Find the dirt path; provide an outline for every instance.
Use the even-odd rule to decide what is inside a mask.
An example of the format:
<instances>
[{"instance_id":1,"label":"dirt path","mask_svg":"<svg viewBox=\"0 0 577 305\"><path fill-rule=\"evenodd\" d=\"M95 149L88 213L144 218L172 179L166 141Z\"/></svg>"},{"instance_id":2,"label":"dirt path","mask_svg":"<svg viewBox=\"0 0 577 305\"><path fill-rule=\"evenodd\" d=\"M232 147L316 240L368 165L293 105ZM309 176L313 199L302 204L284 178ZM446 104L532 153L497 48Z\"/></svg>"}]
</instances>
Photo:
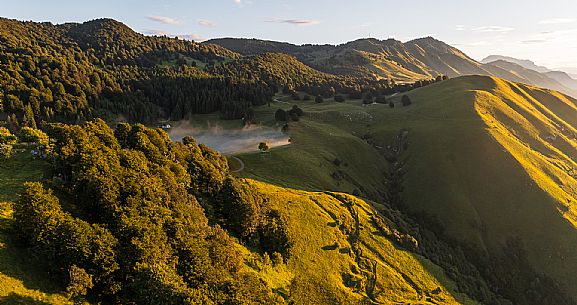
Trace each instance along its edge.
<instances>
[{"instance_id":1,"label":"dirt path","mask_svg":"<svg viewBox=\"0 0 577 305\"><path fill-rule=\"evenodd\" d=\"M276 98L273 98L273 101L277 103L289 104L290 103L277 99L279 98L274 97Z\"/></svg>"},{"instance_id":2,"label":"dirt path","mask_svg":"<svg viewBox=\"0 0 577 305\"><path fill-rule=\"evenodd\" d=\"M245 168L245 163L239 158L235 156L230 155L229 157L232 159L236 160L240 164L240 168L236 170L230 172L233 173L237 173L243 171Z\"/></svg>"}]
</instances>

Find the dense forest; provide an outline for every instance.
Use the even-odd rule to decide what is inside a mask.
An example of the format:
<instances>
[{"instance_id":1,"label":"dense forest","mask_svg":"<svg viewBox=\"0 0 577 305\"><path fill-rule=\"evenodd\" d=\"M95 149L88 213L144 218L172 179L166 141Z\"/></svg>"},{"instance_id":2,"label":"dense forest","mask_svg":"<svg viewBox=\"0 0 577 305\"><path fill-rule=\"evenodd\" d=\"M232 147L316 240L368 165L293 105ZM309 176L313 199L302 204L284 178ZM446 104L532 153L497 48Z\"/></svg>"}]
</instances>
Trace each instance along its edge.
<instances>
[{"instance_id":1,"label":"dense forest","mask_svg":"<svg viewBox=\"0 0 577 305\"><path fill-rule=\"evenodd\" d=\"M29 183L15 207L15 229L20 239L48 268L55 281L75 298L116 303L161 304L245 304L260 303L273 304L283 301L252 273L241 271L244 260L238 244L242 242L249 245L266 259L278 264L290 256L291 242L280 214L269 207L265 198L243 181L233 178L229 173L226 158L203 145L199 145L191 138L185 138L182 143L173 143L163 131L148 129L141 125L120 124L113 132L101 119L81 125L51 124L47 128L51 141L46 158L52 160L52 174L42 183Z\"/></svg>"},{"instance_id":2,"label":"dense forest","mask_svg":"<svg viewBox=\"0 0 577 305\"><path fill-rule=\"evenodd\" d=\"M135 32L123 24L109 19L101 19L79 24L72 23L60 25L0 19L0 118L12 131L23 125L33 127L44 121L54 121L74 123L97 117L106 118L121 116L133 122L152 122L165 119L179 120L193 113L208 113L221 111L224 119L241 119L249 108L270 102L274 94L281 90L287 92L302 91L313 96L332 97L338 92L356 98L367 92L387 94L406 90L429 83L421 81L415 84L397 85L386 79L340 76L319 72L305 65L290 55L270 54L243 58L238 54L215 45L197 43L176 38L145 36Z\"/></svg>"}]
</instances>

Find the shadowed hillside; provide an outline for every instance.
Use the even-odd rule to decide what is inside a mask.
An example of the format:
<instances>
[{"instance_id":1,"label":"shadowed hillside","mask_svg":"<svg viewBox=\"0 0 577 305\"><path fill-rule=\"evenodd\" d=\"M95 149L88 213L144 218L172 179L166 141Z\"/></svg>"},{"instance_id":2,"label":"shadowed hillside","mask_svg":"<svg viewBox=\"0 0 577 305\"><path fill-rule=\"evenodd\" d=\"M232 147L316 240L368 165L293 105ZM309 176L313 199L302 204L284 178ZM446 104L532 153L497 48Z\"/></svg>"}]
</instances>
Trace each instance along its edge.
<instances>
[{"instance_id":1,"label":"shadowed hillside","mask_svg":"<svg viewBox=\"0 0 577 305\"><path fill-rule=\"evenodd\" d=\"M574 246L577 241L575 191L577 185L574 176L577 143L575 139L575 101L561 94L492 78L466 77L426 90L417 90L411 96L421 106L410 110L402 125L409 126L411 142L404 195L405 202L412 211L424 211L441 219L449 235L473 244L479 250L494 253L502 248L512 239L518 239L526 250L530 264L537 270L559 281L571 295L576 295L577 288L572 282L577 253Z\"/></svg>"}]
</instances>

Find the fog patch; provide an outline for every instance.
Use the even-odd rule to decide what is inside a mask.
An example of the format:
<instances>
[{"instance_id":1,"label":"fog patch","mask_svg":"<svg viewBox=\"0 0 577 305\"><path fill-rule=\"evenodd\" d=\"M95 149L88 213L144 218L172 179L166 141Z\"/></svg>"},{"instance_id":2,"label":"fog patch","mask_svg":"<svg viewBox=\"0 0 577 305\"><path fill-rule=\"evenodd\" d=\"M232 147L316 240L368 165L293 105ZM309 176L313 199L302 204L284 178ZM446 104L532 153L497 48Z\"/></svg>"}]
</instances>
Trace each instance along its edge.
<instances>
[{"instance_id":1,"label":"fog patch","mask_svg":"<svg viewBox=\"0 0 577 305\"><path fill-rule=\"evenodd\" d=\"M234 154L258 151L258 145L262 142L266 142L270 148L282 146L290 144L288 135L282 132L280 127L275 128L259 125L253 125L242 128L232 129L226 129L217 124L204 127L191 127L190 122L180 122L168 131L169 137L174 141L180 141L187 136L191 136L196 139L198 144L203 144L224 154Z\"/></svg>"}]
</instances>

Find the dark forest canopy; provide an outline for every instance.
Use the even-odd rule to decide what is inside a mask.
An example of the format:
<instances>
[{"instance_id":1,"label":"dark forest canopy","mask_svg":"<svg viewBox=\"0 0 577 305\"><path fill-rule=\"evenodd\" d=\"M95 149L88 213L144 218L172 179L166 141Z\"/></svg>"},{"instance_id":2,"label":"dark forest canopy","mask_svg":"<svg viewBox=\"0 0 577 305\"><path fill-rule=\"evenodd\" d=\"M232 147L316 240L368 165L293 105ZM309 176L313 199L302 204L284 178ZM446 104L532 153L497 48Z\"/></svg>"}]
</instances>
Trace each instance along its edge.
<instances>
[{"instance_id":1,"label":"dark forest canopy","mask_svg":"<svg viewBox=\"0 0 577 305\"><path fill-rule=\"evenodd\" d=\"M48 158L53 162L52 175L43 183L29 183L15 207L15 232L34 257L46 265L56 284L79 297L88 292L88 298L97 302L132 304L275 304L283 301L253 273L243 270L244 259L239 250L241 241L263 257L289 257L291 245L284 220L276 210L270 208L267 201L256 189L229 174L227 162L223 156L203 145L199 145L191 138L185 138L182 143L173 143L162 130L148 129L141 125L120 124L114 132L101 119L80 125L53 124L46 127L54 145Z\"/></svg>"},{"instance_id":2,"label":"dark forest canopy","mask_svg":"<svg viewBox=\"0 0 577 305\"><path fill-rule=\"evenodd\" d=\"M131 121L150 122L162 119L182 119L193 113L209 113L221 110L224 119L240 119L250 107L266 104L279 89L287 92L302 91L315 96L329 97L341 93L356 96L366 91L375 91L383 94L406 90L425 84L421 82L410 85L392 85L387 79L379 80L368 77L339 76L320 72L305 65L292 56L280 54L265 54L254 57L245 57L216 45L201 44L176 38L146 36L135 32L122 23L109 19L99 19L80 24L72 23L57 25L49 23L24 22L0 18L0 119L13 129L19 125L32 126L44 121L79 122L96 117L105 118L109 115L122 115Z\"/></svg>"}]
</instances>

